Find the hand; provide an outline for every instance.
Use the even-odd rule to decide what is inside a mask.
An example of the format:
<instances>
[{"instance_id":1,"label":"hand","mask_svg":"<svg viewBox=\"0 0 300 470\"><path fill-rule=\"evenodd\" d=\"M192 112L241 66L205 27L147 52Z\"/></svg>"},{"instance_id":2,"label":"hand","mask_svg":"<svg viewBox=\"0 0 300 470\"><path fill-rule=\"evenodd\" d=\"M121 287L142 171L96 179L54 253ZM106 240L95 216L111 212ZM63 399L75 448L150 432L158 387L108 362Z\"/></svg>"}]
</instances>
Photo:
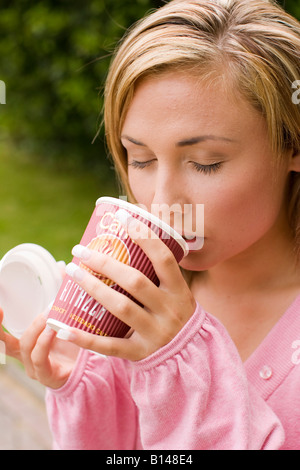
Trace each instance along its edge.
<instances>
[{"instance_id":1,"label":"hand","mask_svg":"<svg viewBox=\"0 0 300 470\"><path fill-rule=\"evenodd\" d=\"M46 323L46 317L43 313L37 317L29 328L27 329L19 340L8 333L5 333L1 326L3 318L3 312L0 308L0 339L6 344L6 354L21 361L25 368L27 375L33 379L37 380L45 386L53 388L60 388L67 380L73 368L79 349L77 346L63 342L56 338L55 331L47 327L45 329Z\"/></svg>"},{"instance_id":2,"label":"hand","mask_svg":"<svg viewBox=\"0 0 300 470\"><path fill-rule=\"evenodd\" d=\"M108 256L92 250L83 249L82 261L88 268L113 280L144 305L144 309L126 296L110 288L86 270L77 267L69 272L82 288L90 295L102 304L114 315L131 327L133 331L129 337L123 338L114 338L106 336L99 336L74 328L59 331L59 337L69 340L81 347L96 351L101 354L110 355L135 361L143 359L171 341L191 317L196 307L196 303L183 277L179 267L172 253L160 239L151 231L151 236L145 234L149 229L143 224L138 222L139 228L130 224L127 228L129 234L141 247L152 262L160 283L159 288L137 269L126 265Z\"/></svg>"},{"instance_id":3,"label":"hand","mask_svg":"<svg viewBox=\"0 0 300 470\"><path fill-rule=\"evenodd\" d=\"M0 341L2 341L5 345L5 352L7 356L13 357L21 361L21 357L19 340L8 333L5 332L1 326L2 326L3 318L4 316L3 311L0 307Z\"/></svg>"}]
</instances>

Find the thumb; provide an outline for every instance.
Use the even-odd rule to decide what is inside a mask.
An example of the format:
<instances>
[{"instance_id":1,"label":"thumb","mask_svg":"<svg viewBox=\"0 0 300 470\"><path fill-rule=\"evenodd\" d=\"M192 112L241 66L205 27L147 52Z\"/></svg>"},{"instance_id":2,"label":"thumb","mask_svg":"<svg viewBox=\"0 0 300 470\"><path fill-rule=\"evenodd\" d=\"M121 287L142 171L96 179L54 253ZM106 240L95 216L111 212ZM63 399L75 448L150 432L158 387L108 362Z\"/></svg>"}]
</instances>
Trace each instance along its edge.
<instances>
[{"instance_id":1,"label":"thumb","mask_svg":"<svg viewBox=\"0 0 300 470\"><path fill-rule=\"evenodd\" d=\"M4 315L3 311L0 307L0 341L2 341L5 345L5 353L9 356L13 357L19 360L21 360L20 346L19 340L8 333L4 331L2 324Z\"/></svg>"}]
</instances>

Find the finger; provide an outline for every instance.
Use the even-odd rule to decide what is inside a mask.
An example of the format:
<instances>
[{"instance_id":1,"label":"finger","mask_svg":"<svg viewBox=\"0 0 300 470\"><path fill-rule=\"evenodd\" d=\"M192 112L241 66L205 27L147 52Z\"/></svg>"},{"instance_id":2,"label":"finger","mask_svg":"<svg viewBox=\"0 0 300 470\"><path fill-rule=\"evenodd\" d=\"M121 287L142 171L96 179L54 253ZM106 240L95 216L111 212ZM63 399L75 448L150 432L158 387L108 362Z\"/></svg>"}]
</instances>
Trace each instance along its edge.
<instances>
[{"instance_id":1,"label":"finger","mask_svg":"<svg viewBox=\"0 0 300 470\"><path fill-rule=\"evenodd\" d=\"M69 327L66 329L61 329L57 334L57 338L64 340L70 341L80 347L97 353L102 355L118 357L129 360L136 360L141 359L144 354L142 354L142 348L138 346L137 342L133 340L133 335L129 338L118 338L106 336L99 336L74 328Z\"/></svg>"},{"instance_id":2,"label":"finger","mask_svg":"<svg viewBox=\"0 0 300 470\"><path fill-rule=\"evenodd\" d=\"M32 352L41 333L44 329L46 324L46 318L44 314L37 316L31 325L27 329L24 333L20 339L20 345L22 361L24 365L25 369L27 373L30 377L35 378L35 372L31 356Z\"/></svg>"},{"instance_id":3,"label":"finger","mask_svg":"<svg viewBox=\"0 0 300 470\"><path fill-rule=\"evenodd\" d=\"M182 282L183 278L178 264L172 252L160 238L147 226L145 224L134 218L130 218L126 225L127 231L131 239L135 241L135 243L139 245L151 261L161 284L170 288L171 290L176 284L176 290L178 289L177 282Z\"/></svg>"},{"instance_id":4,"label":"finger","mask_svg":"<svg viewBox=\"0 0 300 470\"><path fill-rule=\"evenodd\" d=\"M61 276L62 276L62 280L64 278L65 274L65 269L66 265L65 261L62 260L57 262L57 267L59 268Z\"/></svg>"},{"instance_id":5,"label":"finger","mask_svg":"<svg viewBox=\"0 0 300 470\"><path fill-rule=\"evenodd\" d=\"M0 325L0 341L2 341L5 345L5 354L19 360L21 360L21 357L19 340L10 334L4 331L2 326L2 329ZM4 314L2 309L0 309L0 324L1 326L3 320Z\"/></svg>"},{"instance_id":6,"label":"finger","mask_svg":"<svg viewBox=\"0 0 300 470\"><path fill-rule=\"evenodd\" d=\"M39 336L34 347L32 351L31 356L32 365L34 370L35 376L39 381L45 384L47 380L51 379L51 371L52 373L51 363L49 357L51 348L56 336L55 331L49 327L47 325Z\"/></svg>"},{"instance_id":7,"label":"finger","mask_svg":"<svg viewBox=\"0 0 300 470\"><path fill-rule=\"evenodd\" d=\"M135 330L140 330L150 327L151 323L151 315L142 307L125 295L113 289L101 281L85 269L83 269L74 263L67 264L66 270L67 274L77 282L81 288L97 301L100 303L110 312Z\"/></svg>"},{"instance_id":8,"label":"finger","mask_svg":"<svg viewBox=\"0 0 300 470\"><path fill-rule=\"evenodd\" d=\"M76 245L72 251L73 255L78 257L84 265L95 273L98 273L112 280L135 298L139 302L143 305L149 308L152 307L156 308L159 304L156 300L159 295L156 285L147 277L137 269L127 265L115 259L108 255L103 254L80 245Z\"/></svg>"},{"instance_id":9,"label":"finger","mask_svg":"<svg viewBox=\"0 0 300 470\"><path fill-rule=\"evenodd\" d=\"M65 342L65 350L72 350L76 349L77 353L74 357L72 355L73 360L69 361L70 356L64 354L60 357L57 357L57 343L63 343L56 339L56 332L49 327L47 325L40 335L33 350L31 355L35 376L34 378L44 385L54 389L60 388L61 386L65 384L73 368L79 349L75 344ZM54 358L52 355L53 349L55 349Z\"/></svg>"},{"instance_id":10,"label":"finger","mask_svg":"<svg viewBox=\"0 0 300 470\"><path fill-rule=\"evenodd\" d=\"M47 325L46 326L39 336L33 349L31 355L32 361L37 371L43 366L48 359L51 347L55 338L55 331Z\"/></svg>"}]
</instances>

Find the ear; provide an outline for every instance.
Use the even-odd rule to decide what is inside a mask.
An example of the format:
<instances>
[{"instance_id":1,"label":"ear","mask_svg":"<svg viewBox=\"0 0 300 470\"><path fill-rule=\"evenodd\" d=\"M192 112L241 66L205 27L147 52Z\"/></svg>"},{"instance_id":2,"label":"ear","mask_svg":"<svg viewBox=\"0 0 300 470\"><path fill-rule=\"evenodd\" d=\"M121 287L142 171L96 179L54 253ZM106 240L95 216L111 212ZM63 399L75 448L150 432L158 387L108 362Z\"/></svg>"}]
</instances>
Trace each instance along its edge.
<instances>
[{"instance_id":1,"label":"ear","mask_svg":"<svg viewBox=\"0 0 300 470\"><path fill-rule=\"evenodd\" d=\"M295 150L291 157L290 162L290 171L299 172L300 172L300 152L296 151Z\"/></svg>"}]
</instances>

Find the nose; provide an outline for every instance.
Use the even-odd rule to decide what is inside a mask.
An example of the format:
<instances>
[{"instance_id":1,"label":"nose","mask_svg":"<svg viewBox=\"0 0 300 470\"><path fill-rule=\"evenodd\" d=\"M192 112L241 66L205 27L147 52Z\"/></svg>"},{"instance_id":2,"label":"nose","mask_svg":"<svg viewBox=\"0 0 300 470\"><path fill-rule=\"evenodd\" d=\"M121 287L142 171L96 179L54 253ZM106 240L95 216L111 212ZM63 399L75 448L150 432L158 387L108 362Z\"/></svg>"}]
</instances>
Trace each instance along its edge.
<instances>
[{"instance_id":1,"label":"nose","mask_svg":"<svg viewBox=\"0 0 300 470\"><path fill-rule=\"evenodd\" d=\"M200 250L204 237L204 205L195 203L191 189L191 184L185 180L185 174L180 168L172 167L165 167L161 166L157 171L153 191L153 196L151 204L151 212L162 220L173 227L180 233L190 237L197 237L197 246Z\"/></svg>"},{"instance_id":2,"label":"nose","mask_svg":"<svg viewBox=\"0 0 300 470\"><path fill-rule=\"evenodd\" d=\"M182 220L185 204L188 202L185 194L183 178L179 171L173 170L168 167L166 168L163 167L158 170L156 175L155 186L153 189L153 196L151 204L151 212L170 225L175 226L182 226Z\"/></svg>"},{"instance_id":3,"label":"nose","mask_svg":"<svg viewBox=\"0 0 300 470\"><path fill-rule=\"evenodd\" d=\"M152 204L165 204L169 205L178 204L184 204L185 200L183 188L184 188L182 177L179 171L168 166L161 165L157 170L153 192Z\"/></svg>"}]
</instances>

